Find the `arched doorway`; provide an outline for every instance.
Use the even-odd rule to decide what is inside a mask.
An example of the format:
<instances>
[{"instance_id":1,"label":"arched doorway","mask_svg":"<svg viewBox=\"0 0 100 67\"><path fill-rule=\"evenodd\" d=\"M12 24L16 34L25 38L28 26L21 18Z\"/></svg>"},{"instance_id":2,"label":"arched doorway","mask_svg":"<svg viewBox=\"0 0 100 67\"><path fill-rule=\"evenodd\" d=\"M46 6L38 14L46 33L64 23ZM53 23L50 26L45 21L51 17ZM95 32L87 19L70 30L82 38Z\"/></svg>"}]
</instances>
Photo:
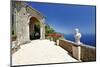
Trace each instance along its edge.
<instances>
[{"instance_id":1,"label":"arched doorway","mask_svg":"<svg viewBox=\"0 0 100 67\"><path fill-rule=\"evenodd\" d=\"M40 22L37 18L33 17L30 18L29 27L30 39L31 40L40 39Z\"/></svg>"}]
</instances>

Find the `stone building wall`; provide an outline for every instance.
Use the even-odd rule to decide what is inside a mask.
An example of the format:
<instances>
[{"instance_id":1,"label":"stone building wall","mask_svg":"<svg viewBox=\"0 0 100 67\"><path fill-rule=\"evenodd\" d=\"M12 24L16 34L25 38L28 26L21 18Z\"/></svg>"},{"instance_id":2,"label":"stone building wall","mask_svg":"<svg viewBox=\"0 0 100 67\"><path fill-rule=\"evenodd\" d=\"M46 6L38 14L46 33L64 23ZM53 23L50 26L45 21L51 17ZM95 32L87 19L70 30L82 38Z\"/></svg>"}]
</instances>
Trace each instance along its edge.
<instances>
[{"instance_id":1,"label":"stone building wall","mask_svg":"<svg viewBox=\"0 0 100 67\"><path fill-rule=\"evenodd\" d=\"M29 32L30 34L29 30L29 26L30 18L33 17L37 18L38 21L39 19L40 25L40 39L45 39L45 17L38 11L31 7L25 3L21 1L22 2L18 1L13 1L12 4L12 15L14 18L12 22L14 26L13 25L14 29L14 33L16 34L16 45L24 44L25 43L30 41L29 34L30 36Z\"/></svg>"}]
</instances>

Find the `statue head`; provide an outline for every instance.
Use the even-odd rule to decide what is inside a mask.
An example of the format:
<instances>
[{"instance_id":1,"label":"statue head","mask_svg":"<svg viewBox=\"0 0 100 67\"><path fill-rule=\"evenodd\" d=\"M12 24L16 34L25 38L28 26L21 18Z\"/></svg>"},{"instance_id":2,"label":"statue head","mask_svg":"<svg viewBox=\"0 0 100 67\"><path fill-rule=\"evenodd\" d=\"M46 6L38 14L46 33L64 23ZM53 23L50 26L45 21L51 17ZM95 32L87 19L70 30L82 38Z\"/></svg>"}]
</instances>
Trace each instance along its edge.
<instances>
[{"instance_id":1,"label":"statue head","mask_svg":"<svg viewBox=\"0 0 100 67\"><path fill-rule=\"evenodd\" d=\"M78 33L79 31L78 27L77 29L76 27L75 32Z\"/></svg>"}]
</instances>

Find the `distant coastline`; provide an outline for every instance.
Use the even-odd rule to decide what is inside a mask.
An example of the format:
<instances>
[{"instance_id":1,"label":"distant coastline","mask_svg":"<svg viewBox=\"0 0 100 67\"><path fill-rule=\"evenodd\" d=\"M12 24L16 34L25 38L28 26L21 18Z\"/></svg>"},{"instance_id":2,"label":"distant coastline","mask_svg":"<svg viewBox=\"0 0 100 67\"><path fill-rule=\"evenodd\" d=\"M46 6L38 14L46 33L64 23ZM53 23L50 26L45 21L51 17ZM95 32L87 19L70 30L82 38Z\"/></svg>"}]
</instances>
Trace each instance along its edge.
<instances>
[{"instance_id":1,"label":"distant coastline","mask_svg":"<svg viewBox=\"0 0 100 67\"><path fill-rule=\"evenodd\" d=\"M96 47L96 38L95 34L82 34L81 42L87 45L93 46ZM75 42L74 34L63 34L64 38L68 40L70 40L74 42Z\"/></svg>"}]
</instances>

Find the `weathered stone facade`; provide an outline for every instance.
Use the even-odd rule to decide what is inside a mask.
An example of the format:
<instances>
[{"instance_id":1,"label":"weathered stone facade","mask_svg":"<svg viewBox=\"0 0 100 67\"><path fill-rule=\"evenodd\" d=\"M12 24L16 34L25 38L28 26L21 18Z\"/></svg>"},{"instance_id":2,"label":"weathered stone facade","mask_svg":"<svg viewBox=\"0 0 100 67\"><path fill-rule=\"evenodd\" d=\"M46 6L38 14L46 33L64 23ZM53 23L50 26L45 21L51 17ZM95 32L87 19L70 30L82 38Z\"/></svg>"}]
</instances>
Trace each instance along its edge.
<instances>
[{"instance_id":1,"label":"weathered stone facade","mask_svg":"<svg viewBox=\"0 0 100 67\"><path fill-rule=\"evenodd\" d=\"M30 34L29 29L29 25L30 19L31 17L35 17L40 23L40 39L45 39L45 22L44 24L45 20L45 19L43 15L36 10L31 7L25 3L23 2L16 2L17 5L14 6L13 9L14 10L12 15L14 15L14 22L13 20L14 24L14 31L16 34L16 38L17 36L16 41L16 45L18 46L19 45L30 41L30 37L28 36L30 35L29 32Z\"/></svg>"}]
</instances>

